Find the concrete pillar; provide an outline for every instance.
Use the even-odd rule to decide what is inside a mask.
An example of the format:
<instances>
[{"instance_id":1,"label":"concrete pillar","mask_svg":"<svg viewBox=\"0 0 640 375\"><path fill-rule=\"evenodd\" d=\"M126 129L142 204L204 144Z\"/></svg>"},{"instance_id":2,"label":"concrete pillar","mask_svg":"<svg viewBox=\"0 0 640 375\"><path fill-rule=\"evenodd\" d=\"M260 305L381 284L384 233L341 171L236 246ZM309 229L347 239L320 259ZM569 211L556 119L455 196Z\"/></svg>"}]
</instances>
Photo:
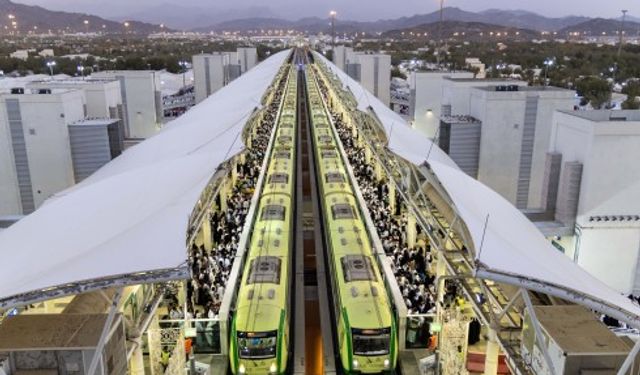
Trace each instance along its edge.
<instances>
[{"instance_id":1,"label":"concrete pillar","mask_svg":"<svg viewBox=\"0 0 640 375\"><path fill-rule=\"evenodd\" d=\"M382 169L379 162L376 161L378 160L374 160L374 166L373 164L374 170L375 180L379 182L382 178Z\"/></svg>"},{"instance_id":2,"label":"concrete pillar","mask_svg":"<svg viewBox=\"0 0 640 375\"><path fill-rule=\"evenodd\" d=\"M238 165L235 160L231 163L231 185L234 186L236 185L238 175L237 171L237 167Z\"/></svg>"},{"instance_id":3,"label":"concrete pillar","mask_svg":"<svg viewBox=\"0 0 640 375\"><path fill-rule=\"evenodd\" d=\"M228 183L225 182L221 183L219 193L220 197L221 209L222 212L226 212L227 208L227 184Z\"/></svg>"},{"instance_id":4,"label":"concrete pillar","mask_svg":"<svg viewBox=\"0 0 640 375\"><path fill-rule=\"evenodd\" d=\"M141 348L141 344L136 347L136 348L133 352L129 364L129 375L145 375L145 371L144 360L143 352ZM142 341L141 337L139 341Z\"/></svg>"},{"instance_id":5,"label":"concrete pillar","mask_svg":"<svg viewBox=\"0 0 640 375\"><path fill-rule=\"evenodd\" d=\"M494 330L490 329L486 346L485 359L485 370L484 375L497 375L498 371L498 364L500 347L497 341L496 334Z\"/></svg>"},{"instance_id":6,"label":"concrete pillar","mask_svg":"<svg viewBox=\"0 0 640 375\"><path fill-rule=\"evenodd\" d=\"M202 237L203 243L205 250L210 251L212 250L213 246L213 241L212 234L211 223L209 219L210 217L210 213L207 213L204 219L201 227L202 233Z\"/></svg>"},{"instance_id":7,"label":"concrete pillar","mask_svg":"<svg viewBox=\"0 0 640 375\"><path fill-rule=\"evenodd\" d=\"M395 185L393 182L389 181L387 184L388 188L389 200L389 206L392 213L394 213L396 209L396 196Z\"/></svg>"},{"instance_id":8,"label":"concrete pillar","mask_svg":"<svg viewBox=\"0 0 640 375\"><path fill-rule=\"evenodd\" d=\"M407 234L407 243L409 248L411 248L415 247L416 243L417 230L416 229L416 219L414 215L411 211L407 211L407 229L406 227Z\"/></svg>"}]
</instances>

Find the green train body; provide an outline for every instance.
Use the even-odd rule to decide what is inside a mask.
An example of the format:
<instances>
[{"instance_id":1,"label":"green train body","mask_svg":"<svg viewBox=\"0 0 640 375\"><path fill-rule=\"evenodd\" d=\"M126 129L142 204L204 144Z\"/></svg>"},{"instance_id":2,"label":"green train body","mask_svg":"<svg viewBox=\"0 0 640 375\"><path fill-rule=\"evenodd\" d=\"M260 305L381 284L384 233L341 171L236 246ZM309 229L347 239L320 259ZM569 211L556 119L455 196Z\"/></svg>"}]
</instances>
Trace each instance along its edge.
<instances>
[{"instance_id":1,"label":"green train body","mask_svg":"<svg viewBox=\"0 0 640 375\"><path fill-rule=\"evenodd\" d=\"M230 367L233 374L285 374L287 365L289 342L290 301L291 251L293 242L295 171L297 91L297 72L289 66L286 90L281 107L280 115L277 119L274 141L260 198L237 298L236 307L231 326L230 345Z\"/></svg>"},{"instance_id":2,"label":"green train body","mask_svg":"<svg viewBox=\"0 0 640 375\"><path fill-rule=\"evenodd\" d=\"M397 334L393 312L372 248L347 172L345 163L342 159L338 147L337 140L316 84L313 69L307 69L307 91L310 104L311 121L317 169L317 179L320 190L326 240L329 250L329 263L337 324L336 329L340 359L343 369L348 373L370 373L391 372L395 369L397 357Z\"/></svg>"}]
</instances>

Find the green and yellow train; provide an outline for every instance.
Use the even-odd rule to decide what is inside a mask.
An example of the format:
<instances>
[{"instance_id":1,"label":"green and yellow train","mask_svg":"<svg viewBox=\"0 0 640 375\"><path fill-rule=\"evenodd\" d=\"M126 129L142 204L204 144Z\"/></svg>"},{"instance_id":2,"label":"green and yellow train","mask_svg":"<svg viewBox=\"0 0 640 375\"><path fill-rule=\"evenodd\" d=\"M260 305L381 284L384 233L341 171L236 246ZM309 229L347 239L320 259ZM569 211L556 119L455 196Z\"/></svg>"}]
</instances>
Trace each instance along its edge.
<instances>
[{"instance_id":1,"label":"green and yellow train","mask_svg":"<svg viewBox=\"0 0 640 375\"><path fill-rule=\"evenodd\" d=\"M313 69L309 68L306 71L306 85L309 104L316 163L316 177L319 187L326 244L327 244L336 322L337 343L342 367L346 373L370 373L393 372L396 366L397 354L397 335L395 320L390 301L373 252L371 243L346 168L346 163L342 158L338 146L336 134L325 107L318 87Z\"/></svg>"},{"instance_id":2,"label":"green and yellow train","mask_svg":"<svg viewBox=\"0 0 640 375\"><path fill-rule=\"evenodd\" d=\"M288 358L290 309L291 254L293 241L293 235L295 195L297 96L297 72L289 63L288 74L283 101L277 121L267 169L254 224L241 282L237 296L236 307L231 326L230 347L230 366L233 374L282 374L286 372Z\"/></svg>"}]
</instances>

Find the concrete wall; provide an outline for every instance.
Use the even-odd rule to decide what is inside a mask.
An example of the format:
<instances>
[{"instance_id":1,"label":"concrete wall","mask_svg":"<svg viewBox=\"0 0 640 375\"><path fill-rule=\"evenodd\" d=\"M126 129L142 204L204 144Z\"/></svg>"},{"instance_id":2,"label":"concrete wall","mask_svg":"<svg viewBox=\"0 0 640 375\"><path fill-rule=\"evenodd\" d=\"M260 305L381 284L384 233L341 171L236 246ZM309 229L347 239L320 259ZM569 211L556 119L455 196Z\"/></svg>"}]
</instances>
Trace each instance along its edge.
<instances>
[{"instance_id":1,"label":"concrete wall","mask_svg":"<svg viewBox=\"0 0 640 375\"><path fill-rule=\"evenodd\" d=\"M159 132L161 120L159 114L158 102L157 98L160 88L160 84L159 75L154 71L106 71L93 74L97 78L114 78L119 80L124 89L120 88L123 94L122 99L126 112L127 138L148 138Z\"/></svg>"},{"instance_id":2,"label":"concrete wall","mask_svg":"<svg viewBox=\"0 0 640 375\"><path fill-rule=\"evenodd\" d=\"M550 146L550 151L561 153L564 162L577 161L583 165L578 206L576 230L576 262L615 289L623 293L640 292L640 286L638 280L638 257L640 253L640 222L636 220L613 220L612 217L639 215L640 208L640 163L636 162L640 159L640 121L592 121L576 115L581 113L570 113L555 112L553 119L553 125ZM608 217L608 220L595 220L596 217Z\"/></svg>"},{"instance_id":3,"label":"concrete wall","mask_svg":"<svg viewBox=\"0 0 640 375\"><path fill-rule=\"evenodd\" d=\"M7 133L8 125L6 110L6 99L14 99L19 101L21 120L29 175L35 208L39 207L45 200L54 194L67 188L74 184L74 178L69 139L68 124L84 118L84 92L80 90L42 95L0 95L0 106L3 112L0 118L0 125L3 144L11 143L11 136ZM22 206L20 194L15 193L19 186L16 171L15 160L13 152L9 153L3 151L0 185L0 191L7 192L0 199L0 214L14 214L28 213ZM10 146L4 150L13 150Z\"/></svg>"},{"instance_id":4,"label":"concrete wall","mask_svg":"<svg viewBox=\"0 0 640 375\"><path fill-rule=\"evenodd\" d=\"M354 54L352 48L343 46L335 46L333 53L333 63L339 68L345 72L347 62L354 59ZM350 62L356 62L352 61Z\"/></svg>"},{"instance_id":5,"label":"concrete wall","mask_svg":"<svg viewBox=\"0 0 640 375\"><path fill-rule=\"evenodd\" d=\"M227 82L225 67L228 65L231 58L229 54L201 54L199 55L194 55L192 59L194 75L194 85L196 105L224 86Z\"/></svg>"},{"instance_id":6,"label":"concrete wall","mask_svg":"<svg viewBox=\"0 0 640 375\"><path fill-rule=\"evenodd\" d=\"M390 55L378 54L358 54L357 59L361 67L361 78L360 82L363 87L372 93L386 105L389 106L390 102L391 59Z\"/></svg>"},{"instance_id":7,"label":"concrete wall","mask_svg":"<svg viewBox=\"0 0 640 375\"><path fill-rule=\"evenodd\" d=\"M450 74L443 76L442 89L442 101L441 105L447 105L451 106L451 115L468 115L470 112L470 105L472 88L477 87L483 87L501 85L508 85L527 86L527 82L507 79L470 79L461 77L462 74L468 74L459 72L454 75Z\"/></svg>"},{"instance_id":8,"label":"concrete wall","mask_svg":"<svg viewBox=\"0 0 640 375\"><path fill-rule=\"evenodd\" d=\"M445 77L468 78L473 78L473 74L469 72L413 72L409 78L408 77L412 96L411 102L414 103L412 110L413 123L415 128L430 138L434 138L437 132L439 125L442 104L443 104Z\"/></svg>"},{"instance_id":9,"label":"concrete wall","mask_svg":"<svg viewBox=\"0 0 640 375\"><path fill-rule=\"evenodd\" d=\"M482 128L478 175L478 180L484 183L503 196L512 203L522 209L538 209L542 207L542 189L546 156L549 146L553 113L557 109L569 109L573 108L574 92L567 90L556 89L538 90L533 88L516 91L498 92L491 87L471 88L469 114L482 122ZM519 181L520 185L522 200L518 202Z\"/></svg>"},{"instance_id":10,"label":"concrete wall","mask_svg":"<svg viewBox=\"0 0 640 375\"><path fill-rule=\"evenodd\" d=\"M22 208L20 192L18 187L16 169L14 161L12 143L5 102L5 96L0 96L0 215L18 215L22 214Z\"/></svg>"}]
</instances>

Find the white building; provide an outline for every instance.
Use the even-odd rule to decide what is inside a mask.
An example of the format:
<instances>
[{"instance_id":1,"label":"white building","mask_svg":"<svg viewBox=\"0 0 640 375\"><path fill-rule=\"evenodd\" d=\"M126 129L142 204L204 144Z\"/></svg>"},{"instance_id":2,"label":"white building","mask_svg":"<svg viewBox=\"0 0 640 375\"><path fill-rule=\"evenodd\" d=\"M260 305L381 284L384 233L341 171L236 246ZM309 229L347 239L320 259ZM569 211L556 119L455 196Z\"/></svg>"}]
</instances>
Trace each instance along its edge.
<instances>
[{"instance_id":1,"label":"white building","mask_svg":"<svg viewBox=\"0 0 640 375\"><path fill-rule=\"evenodd\" d=\"M84 93L80 90L57 90L50 94L0 94L0 215L14 215L27 214L33 211L52 195L73 185L75 181L70 146L68 125L84 118Z\"/></svg>"},{"instance_id":2,"label":"white building","mask_svg":"<svg viewBox=\"0 0 640 375\"><path fill-rule=\"evenodd\" d=\"M27 60L29 56L29 54L28 50L17 50L9 55L9 57L23 60Z\"/></svg>"},{"instance_id":3,"label":"white building","mask_svg":"<svg viewBox=\"0 0 640 375\"><path fill-rule=\"evenodd\" d=\"M622 293L640 293L640 275L638 271L640 244L640 139L640 111L620 111L599 110L595 111L559 111L554 114L550 146L548 174L549 188L548 198L553 204L549 206L555 213L555 219L575 229L574 237L558 239L566 254L595 276Z\"/></svg>"},{"instance_id":4,"label":"white building","mask_svg":"<svg viewBox=\"0 0 640 375\"><path fill-rule=\"evenodd\" d=\"M334 64L342 70L346 72L346 66L349 61L354 61L354 55L353 48L347 47L343 45L333 47L333 55L332 59Z\"/></svg>"},{"instance_id":5,"label":"white building","mask_svg":"<svg viewBox=\"0 0 640 375\"><path fill-rule=\"evenodd\" d=\"M482 61L478 58L465 58L465 64L468 68L473 69L477 69L477 73L475 77L481 79L486 77L486 68L485 64L481 62Z\"/></svg>"},{"instance_id":6,"label":"white building","mask_svg":"<svg viewBox=\"0 0 640 375\"><path fill-rule=\"evenodd\" d=\"M39 56L44 57L53 57L55 56L54 51L53 49L44 49L39 52L38 53Z\"/></svg>"},{"instance_id":7,"label":"white building","mask_svg":"<svg viewBox=\"0 0 640 375\"><path fill-rule=\"evenodd\" d=\"M443 96L444 79L452 77L455 78L473 78L473 74L469 72L445 72L435 71L433 72L412 72L408 79L411 91L410 100L410 114L411 112L414 127L430 138L435 138L439 126Z\"/></svg>"},{"instance_id":8,"label":"white building","mask_svg":"<svg viewBox=\"0 0 640 375\"><path fill-rule=\"evenodd\" d=\"M357 54L357 62L359 65L359 81L362 86L372 93L386 105L390 106L390 91L391 69L391 56L384 54Z\"/></svg>"},{"instance_id":9,"label":"white building","mask_svg":"<svg viewBox=\"0 0 640 375\"><path fill-rule=\"evenodd\" d=\"M230 52L230 64L235 64L239 65L240 69L240 74L243 74L255 66L258 62L257 49L254 47L238 47L236 52Z\"/></svg>"},{"instance_id":10,"label":"white building","mask_svg":"<svg viewBox=\"0 0 640 375\"><path fill-rule=\"evenodd\" d=\"M215 92L252 68L258 63L257 49L254 47L238 47L236 52L217 52L209 54L204 54L194 55L192 59L196 105Z\"/></svg>"},{"instance_id":11,"label":"white building","mask_svg":"<svg viewBox=\"0 0 640 375\"><path fill-rule=\"evenodd\" d=\"M473 87L504 86L515 85L521 87L529 85L524 81L502 78L479 79L477 78L464 78L457 76L448 75L443 77L441 98L442 104L441 114L455 116L464 115L468 115L470 110L471 95Z\"/></svg>"},{"instance_id":12,"label":"white building","mask_svg":"<svg viewBox=\"0 0 640 375\"><path fill-rule=\"evenodd\" d=\"M120 86L124 119L125 137L133 139L144 139L155 135L161 127L162 121L162 110L161 87L159 73L155 71L104 71L92 74L92 78L99 79L115 79L120 82Z\"/></svg>"},{"instance_id":13,"label":"white building","mask_svg":"<svg viewBox=\"0 0 640 375\"><path fill-rule=\"evenodd\" d=\"M196 104L200 103L209 96L224 86L230 81L228 68L230 59L229 53L215 53L213 54L204 54L194 55L192 59L194 79L194 88L196 100Z\"/></svg>"},{"instance_id":14,"label":"white building","mask_svg":"<svg viewBox=\"0 0 640 375\"><path fill-rule=\"evenodd\" d=\"M576 96L574 91L552 87L529 87L507 86L515 87L515 91L499 91L501 86L472 88L469 114L481 122L481 132L478 175L477 179L496 191L520 209L542 209L542 185L547 151L549 146L553 113L557 110L572 110Z\"/></svg>"},{"instance_id":15,"label":"white building","mask_svg":"<svg viewBox=\"0 0 640 375\"><path fill-rule=\"evenodd\" d=\"M79 89L84 91L86 102L86 113L87 117L100 118L109 118L122 119L125 115L123 111L122 98L122 94L119 80L113 79L66 79L64 80L46 80L30 82L26 86L27 89L35 90L58 89Z\"/></svg>"}]
</instances>

